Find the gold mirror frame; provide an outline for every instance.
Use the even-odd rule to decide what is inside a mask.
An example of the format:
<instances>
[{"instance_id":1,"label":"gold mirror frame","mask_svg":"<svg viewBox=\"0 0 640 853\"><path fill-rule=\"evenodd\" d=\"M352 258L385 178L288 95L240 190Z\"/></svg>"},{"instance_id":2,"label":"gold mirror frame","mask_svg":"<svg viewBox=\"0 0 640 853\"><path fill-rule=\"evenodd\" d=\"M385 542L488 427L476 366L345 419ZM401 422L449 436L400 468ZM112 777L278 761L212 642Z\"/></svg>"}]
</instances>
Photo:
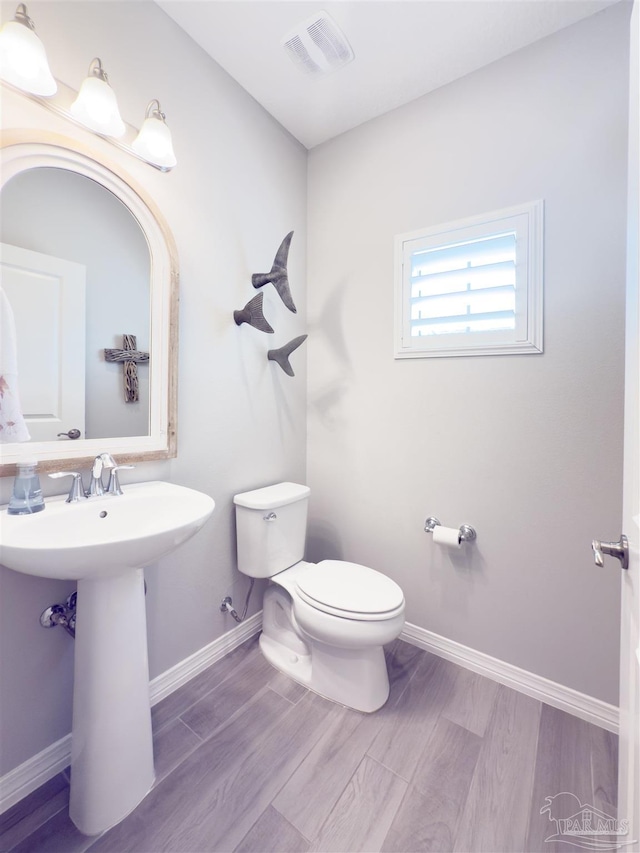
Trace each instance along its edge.
<instances>
[{"instance_id":1,"label":"gold mirror frame","mask_svg":"<svg viewBox=\"0 0 640 853\"><path fill-rule=\"evenodd\" d=\"M119 464L175 458L177 451L177 363L178 341L178 258L174 239L160 211L144 190L119 166L76 140L52 133L32 130L8 130L0 132L1 188L15 175L28 169L44 167L64 169L89 177L115 195L129 210L140 226L148 242L150 254L151 331L150 386L150 428L147 436L0 444L0 476L14 475L16 460L27 455L36 456L41 471L75 469L90 464L96 455L105 451L111 453Z\"/></svg>"}]
</instances>

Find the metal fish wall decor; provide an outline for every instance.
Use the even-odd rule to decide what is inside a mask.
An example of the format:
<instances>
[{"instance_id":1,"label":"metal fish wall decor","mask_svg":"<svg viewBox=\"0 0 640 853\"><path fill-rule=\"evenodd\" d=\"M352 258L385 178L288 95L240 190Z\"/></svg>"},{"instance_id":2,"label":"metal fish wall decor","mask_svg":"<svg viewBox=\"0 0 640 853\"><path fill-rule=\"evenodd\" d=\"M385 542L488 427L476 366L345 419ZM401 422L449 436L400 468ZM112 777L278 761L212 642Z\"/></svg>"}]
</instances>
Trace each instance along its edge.
<instances>
[{"instance_id":1,"label":"metal fish wall decor","mask_svg":"<svg viewBox=\"0 0 640 853\"><path fill-rule=\"evenodd\" d=\"M308 334L304 334L295 338L280 348L269 350L267 354L269 360L274 361L279 365L286 374L293 377L295 375L289 360L289 356L306 340Z\"/></svg>"},{"instance_id":2,"label":"metal fish wall decor","mask_svg":"<svg viewBox=\"0 0 640 853\"><path fill-rule=\"evenodd\" d=\"M270 272L266 273L257 273L252 276L252 283L255 288L261 287L269 283L272 283L287 308L294 313L298 313L292 298L289 285L287 265L289 249L294 232L290 231L283 240L276 254L274 262Z\"/></svg>"},{"instance_id":3,"label":"metal fish wall decor","mask_svg":"<svg viewBox=\"0 0 640 853\"><path fill-rule=\"evenodd\" d=\"M270 325L266 319L263 312L263 293L261 292L244 305L244 309L236 310L233 314L235 322L238 326L245 323L265 333L274 333L274 329Z\"/></svg>"}]
</instances>

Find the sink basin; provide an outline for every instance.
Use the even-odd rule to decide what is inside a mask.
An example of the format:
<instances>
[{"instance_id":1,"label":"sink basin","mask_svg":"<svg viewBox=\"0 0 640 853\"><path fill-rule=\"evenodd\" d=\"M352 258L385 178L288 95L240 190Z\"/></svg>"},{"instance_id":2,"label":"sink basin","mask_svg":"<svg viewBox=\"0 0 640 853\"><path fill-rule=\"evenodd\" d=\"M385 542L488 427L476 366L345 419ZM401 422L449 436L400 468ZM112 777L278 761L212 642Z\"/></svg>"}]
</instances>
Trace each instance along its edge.
<instances>
[{"instance_id":1,"label":"sink basin","mask_svg":"<svg viewBox=\"0 0 640 853\"><path fill-rule=\"evenodd\" d=\"M196 533L211 515L216 504L208 495L163 481L126 485L124 495L95 497L68 505L65 496L47 498L45 510L30 516L9 516L4 509L0 514L0 563L16 571L40 577L77 580L71 767L70 817L81 832L91 836L103 833L126 817L148 793L155 779L149 694L144 567L169 553Z\"/></svg>"},{"instance_id":2,"label":"sink basin","mask_svg":"<svg viewBox=\"0 0 640 853\"><path fill-rule=\"evenodd\" d=\"M209 496L195 490L165 482L149 482L129 485L122 496L92 497L78 503L66 503L65 495L46 499L45 510L31 516L9 516L4 511L0 517L0 563L18 572L49 578L76 580L110 574L119 574L124 570L144 567L172 551L201 528L214 510L215 503Z\"/></svg>"}]
</instances>

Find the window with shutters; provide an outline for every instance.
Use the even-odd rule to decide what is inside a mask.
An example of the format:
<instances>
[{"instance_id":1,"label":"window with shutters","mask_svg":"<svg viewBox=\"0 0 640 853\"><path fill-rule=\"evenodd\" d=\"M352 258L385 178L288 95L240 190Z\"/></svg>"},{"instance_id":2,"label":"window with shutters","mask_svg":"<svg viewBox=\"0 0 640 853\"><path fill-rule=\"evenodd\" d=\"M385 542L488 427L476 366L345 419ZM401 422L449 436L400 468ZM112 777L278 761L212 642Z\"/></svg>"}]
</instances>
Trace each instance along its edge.
<instances>
[{"instance_id":1,"label":"window with shutters","mask_svg":"<svg viewBox=\"0 0 640 853\"><path fill-rule=\"evenodd\" d=\"M543 349L543 202L537 201L516 207L490 213L470 219L429 228L396 237L396 358L415 357L531 353L541 353Z\"/></svg>"}]
</instances>

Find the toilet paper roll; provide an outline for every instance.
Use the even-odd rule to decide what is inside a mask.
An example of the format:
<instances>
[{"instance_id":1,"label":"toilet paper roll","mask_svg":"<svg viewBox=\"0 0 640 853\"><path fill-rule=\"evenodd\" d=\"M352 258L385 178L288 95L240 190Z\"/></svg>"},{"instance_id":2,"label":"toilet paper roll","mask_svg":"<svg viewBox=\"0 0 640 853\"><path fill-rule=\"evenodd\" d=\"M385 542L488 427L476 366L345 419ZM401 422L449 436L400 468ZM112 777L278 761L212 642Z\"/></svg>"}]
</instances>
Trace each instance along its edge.
<instances>
[{"instance_id":1,"label":"toilet paper roll","mask_svg":"<svg viewBox=\"0 0 640 853\"><path fill-rule=\"evenodd\" d=\"M433 531L433 541L438 544L454 548L461 548L460 536L460 532L458 528L445 527L441 525L437 525Z\"/></svg>"}]
</instances>

